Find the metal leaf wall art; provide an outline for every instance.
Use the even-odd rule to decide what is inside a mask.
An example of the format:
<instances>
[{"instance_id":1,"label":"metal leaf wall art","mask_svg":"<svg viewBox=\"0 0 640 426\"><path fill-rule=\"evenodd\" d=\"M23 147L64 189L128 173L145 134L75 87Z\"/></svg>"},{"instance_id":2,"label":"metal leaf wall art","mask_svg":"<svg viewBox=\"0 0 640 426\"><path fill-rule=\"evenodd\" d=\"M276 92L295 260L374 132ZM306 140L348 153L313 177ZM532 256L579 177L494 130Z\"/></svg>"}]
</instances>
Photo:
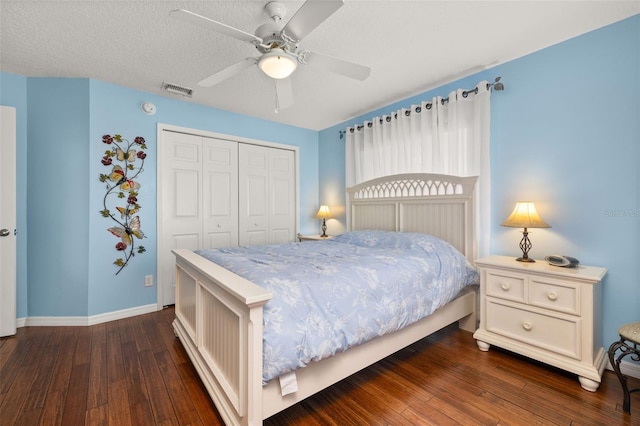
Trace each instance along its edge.
<instances>
[{"instance_id":1,"label":"metal leaf wall art","mask_svg":"<svg viewBox=\"0 0 640 426\"><path fill-rule=\"evenodd\" d=\"M101 160L102 165L112 168L109 174L100 173L100 181L106 184L106 192L103 199L103 210L99 212L103 217L112 219L116 226L108 228L109 232L119 239L114 248L125 257L119 257L113 262L118 268L116 275L123 269L134 256L136 252L140 254L146 251L143 245L136 246L136 240L144 238L144 234L141 229L140 218L136 214L141 208L138 202L138 197L140 185L136 180L143 170L146 153L145 138L137 136L132 143L117 134L115 135L103 135L102 142L109 146ZM115 211L110 210L109 206L114 207Z\"/></svg>"}]
</instances>

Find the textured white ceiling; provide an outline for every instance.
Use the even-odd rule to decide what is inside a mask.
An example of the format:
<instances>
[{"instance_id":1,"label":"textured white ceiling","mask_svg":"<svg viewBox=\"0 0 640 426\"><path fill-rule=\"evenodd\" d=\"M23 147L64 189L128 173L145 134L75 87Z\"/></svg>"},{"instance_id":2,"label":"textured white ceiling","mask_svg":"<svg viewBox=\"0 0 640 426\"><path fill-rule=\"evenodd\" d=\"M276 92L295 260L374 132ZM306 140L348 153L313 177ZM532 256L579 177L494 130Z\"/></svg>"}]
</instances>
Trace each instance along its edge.
<instances>
[{"instance_id":1,"label":"textured white ceiling","mask_svg":"<svg viewBox=\"0 0 640 426\"><path fill-rule=\"evenodd\" d=\"M315 130L323 129L356 116L496 64L511 60L578 35L640 13L640 1L425 1L375 1L345 0L345 5L305 38L299 47L369 66L372 70L370 78L363 82L301 66L292 76L295 106L275 114L275 91L273 82L254 67L210 89L197 86L198 81L245 57L257 57L258 53L252 45L170 18L170 10L183 8L250 33L270 19L262 12L266 1L114 1L110 0L74 1L10 1L0 0L0 71L28 76L92 78L153 93L180 98L160 90L163 81L194 89L193 102L243 114ZM303 1L285 1L289 18L302 5Z\"/></svg>"}]
</instances>

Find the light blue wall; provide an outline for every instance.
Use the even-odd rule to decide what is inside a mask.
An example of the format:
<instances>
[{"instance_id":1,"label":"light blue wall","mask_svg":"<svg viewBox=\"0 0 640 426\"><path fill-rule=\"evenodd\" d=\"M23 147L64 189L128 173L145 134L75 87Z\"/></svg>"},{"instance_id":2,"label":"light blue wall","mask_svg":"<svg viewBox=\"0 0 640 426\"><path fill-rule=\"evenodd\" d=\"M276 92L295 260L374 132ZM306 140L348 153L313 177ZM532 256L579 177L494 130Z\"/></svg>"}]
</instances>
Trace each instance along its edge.
<instances>
[{"instance_id":1,"label":"light blue wall","mask_svg":"<svg viewBox=\"0 0 640 426\"><path fill-rule=\"evenodd\" d=\"M42 316L88 316L157 303L156 286L144 288L144 275L153 275L156 283L156 127L158 122L300 147L300 231L308 233L316 231L317 221L313 217L318 205L318 132L249 117L88 79L30 78L0 72L0 103L17 107L18 253L17 314L19 318ZM142 208L139 213L146 237L142 242L148 252L136 255L117 277L113 262L117 257L114 238L106 229L114 224L100 215L105 186L98 180L100 173L110 170L99 163L106 147L101 141L102 135L118 133L127 139L143 135L148 146L145 168L139 179L142 186L139 199ZM155 116L147 116L139 109L143 100L155 103L158 111Z\"/></svg>"},{"instance_id":2,"label":"light blue wall","mask_svg":"<svg viewBox=\"0 0 640 426\"><path fill-rule=\"evenodd\" d=\"M506 90L492 94L491 150L492 182L492 229L482 231L491 234L492 253L517 256L521 230L499 227L517 200L534 200L541 216L551 225L552 229L535 229L529 234L533 242L532 257L540 258L552 253L574 255L585 264L607 267L609 271L603 285L603 330L605 346L617 338L616 329L625 322L638 321L640 313L640 261L640 199L640 63L640 14L625 20L373 112L320 132L320 201L344 205L344 141L339 139L338 132L347 126L436 95L446 96L451 89L473 87L482 80L492 81L495 76L502 76ZM343 227L343 217L333 223L336 229Z\"/></svg>"},{"instance_id":3,"label":"light blue wall","mask_svg":"<svg viewBox=\"0 0 640 426\"><path fill-rule=\"evenodd\" d=\"M27 132L28 136L27 217L28 308L30 316L87 316L88 245L89 221L88 213L89 190L89 144L87 138L89 131L89 80L67 79L33 78L28 81L28 95Z\"/></svg>"}]
</instances>

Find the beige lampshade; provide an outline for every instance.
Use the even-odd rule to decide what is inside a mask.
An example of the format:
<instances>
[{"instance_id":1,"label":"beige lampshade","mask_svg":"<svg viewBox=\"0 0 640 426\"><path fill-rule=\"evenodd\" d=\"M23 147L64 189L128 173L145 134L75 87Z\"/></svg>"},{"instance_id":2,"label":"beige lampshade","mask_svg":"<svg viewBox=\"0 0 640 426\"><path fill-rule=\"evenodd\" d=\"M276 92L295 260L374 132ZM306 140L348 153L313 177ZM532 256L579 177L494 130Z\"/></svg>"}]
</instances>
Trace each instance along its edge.
<instances>
[{"instance_id":1,"label":"beige lampshade","mask_svg":"<svg viewBox=\"0 0 640 426\"><path fill-rule=\"evenodd\" d=\"M332 215L327 205L321 205L319 210L316 216L316 218L321 219L325 219L332 218Z\"/></svg>"},{"instance_id":2,"label":"beige lampshade","mask_svg":"<svg viewBox=\"0 0 640 426\"><path fill-rule=\"evenodd\" d=\"M536 210L534 203L529 201L525 201L521 202L517 202L512 214L500 225L507 227L526 228L550 228L551 226L546 223L540 216Z\"/></svg>"}]
</instances>

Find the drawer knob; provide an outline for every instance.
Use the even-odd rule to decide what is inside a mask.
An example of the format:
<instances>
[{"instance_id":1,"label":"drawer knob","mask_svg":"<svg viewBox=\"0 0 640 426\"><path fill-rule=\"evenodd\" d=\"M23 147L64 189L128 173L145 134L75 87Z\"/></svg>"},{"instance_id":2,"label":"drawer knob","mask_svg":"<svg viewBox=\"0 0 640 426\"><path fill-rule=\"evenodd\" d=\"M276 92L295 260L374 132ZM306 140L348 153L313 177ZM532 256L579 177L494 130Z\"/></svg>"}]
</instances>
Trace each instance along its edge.
<instances>
[{"instance_id":1,"label":"drawer knob","mask_svg":"<svg viewBox=\"0 0 640 426\"><path fill-rule=\"evenodd\" d=\"M553 291L549 291L547 294L548 299L552 301L554 301L558 299L558 295L554 292Z\"/></svg>"},{"instance_id":2,"label":"drawer knob","mask_svg":"<svg viewBox=\"0 0 640 426\"><path fill-rule=\"evenodd\" d=\"M522 325L523 329L527 331L533 330L532 329L532 323L528 321L525 321Z\"/></svg>"},{"instance_id":3,"label":"drawer knob","mask_svg":"<svg viewBox=\"0 0 640 426\"><path fill-rule=\"evenodd\" d=\"M507 291L509 290L511 286L510 283L505 282L501 282L500 287L503 289L501 290Z\"/></svg>"}]
</instances>

